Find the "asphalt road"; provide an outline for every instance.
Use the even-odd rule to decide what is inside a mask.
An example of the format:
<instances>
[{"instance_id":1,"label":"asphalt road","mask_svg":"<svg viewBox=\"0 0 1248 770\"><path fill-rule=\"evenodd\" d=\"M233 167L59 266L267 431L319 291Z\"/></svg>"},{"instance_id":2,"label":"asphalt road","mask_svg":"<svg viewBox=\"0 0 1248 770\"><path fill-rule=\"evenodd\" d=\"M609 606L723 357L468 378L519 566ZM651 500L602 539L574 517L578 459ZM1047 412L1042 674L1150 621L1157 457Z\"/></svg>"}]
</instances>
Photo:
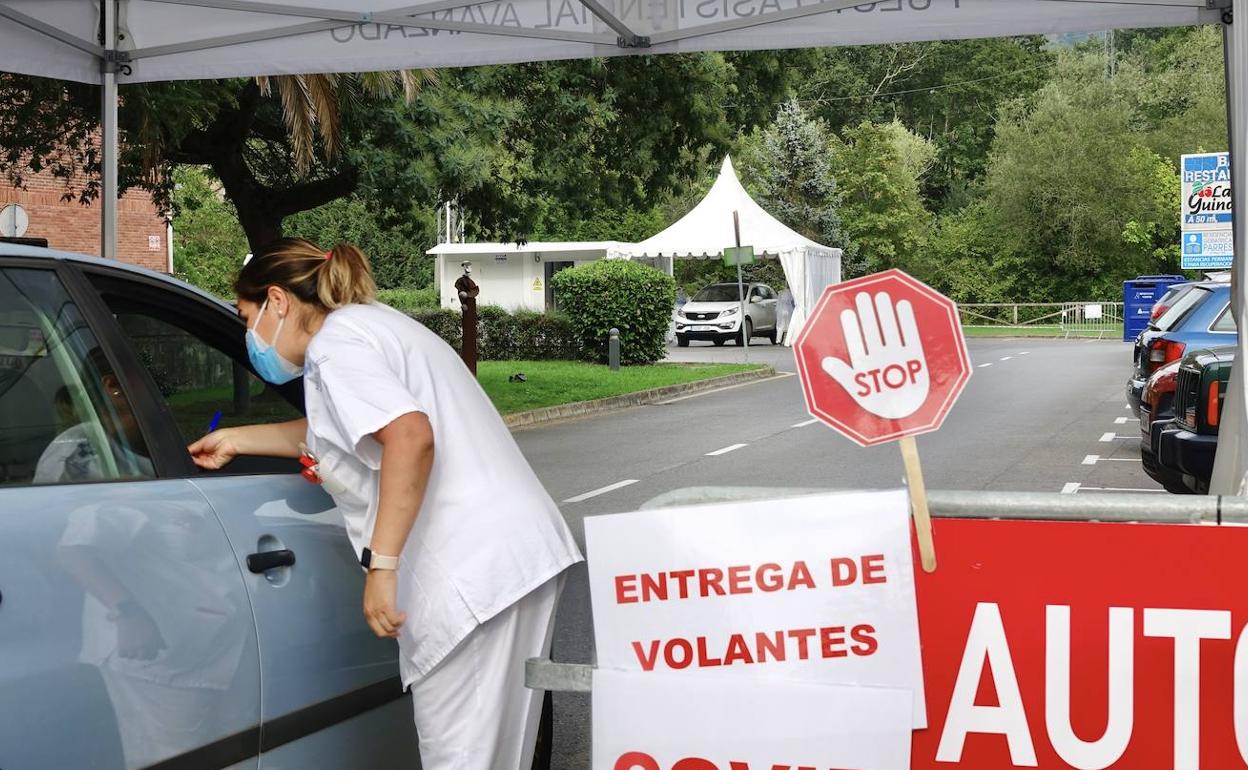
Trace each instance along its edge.
<instances>
[{"instance_id":1,"label":"asphalt road","mask_svg":"<svg viewBox=\"0 0 1248 770\"><path fill-rule=\"evenodd\" d=\"M561 508L582 546L584 516L633 510L660 494L693 486L751 486L853 488L895 488L902 485L902 462L895 444L863 450L810 417L806 411L790 349L765 345L749 349L700 347L672 350L672 360L763 361L782 373L776 378L677 401L516 433L521 448ZM981 339L968 342L975 373L940 431L917 438L926 480L931 489L1044 491L1075 493L1084 490L1161 491L1143 472L1138 453L1138 424L1126 407L1124 388L1130 365L1131 348L1123 342L1031 339ZM592 662L592 625L584 565L570 578L559 610L553 657L561 661ZM582 770L589 767L589 698L560 693L556 697L555 770Z\"/></svg>"}]
</instances>

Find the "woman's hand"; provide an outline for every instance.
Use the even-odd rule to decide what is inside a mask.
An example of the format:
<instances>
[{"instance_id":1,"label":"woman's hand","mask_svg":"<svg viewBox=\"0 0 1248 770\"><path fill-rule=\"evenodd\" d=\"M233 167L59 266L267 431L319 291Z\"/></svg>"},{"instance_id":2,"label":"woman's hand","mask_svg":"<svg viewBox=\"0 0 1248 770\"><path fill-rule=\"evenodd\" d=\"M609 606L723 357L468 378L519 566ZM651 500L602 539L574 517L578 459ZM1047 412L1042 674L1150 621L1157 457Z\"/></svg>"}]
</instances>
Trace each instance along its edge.
<instances>
[{"instance_id":1,"label":"woman's hand","mask_svg":"<svg viewBox=\"0 0 1248 770\"><path fill-rule=\"evenodd\" d=\"M226 428L209 433L189 446L188 450L196 466L208 470L216 470L223 467L240 454L232 429Z\"/></svg>"},{"instance_id":2,"label":"woman's hand","mask_svg":"<svg viewBox=\"0 0 1248 770\"><path fill-rule=\"evenodd\" d=\"M406 615L396 610L397 570L371 570L367 573L363 601L363 613L370 627L379 638L397 638L399 629L406 619Z\"/></svg>"}]
</instances>

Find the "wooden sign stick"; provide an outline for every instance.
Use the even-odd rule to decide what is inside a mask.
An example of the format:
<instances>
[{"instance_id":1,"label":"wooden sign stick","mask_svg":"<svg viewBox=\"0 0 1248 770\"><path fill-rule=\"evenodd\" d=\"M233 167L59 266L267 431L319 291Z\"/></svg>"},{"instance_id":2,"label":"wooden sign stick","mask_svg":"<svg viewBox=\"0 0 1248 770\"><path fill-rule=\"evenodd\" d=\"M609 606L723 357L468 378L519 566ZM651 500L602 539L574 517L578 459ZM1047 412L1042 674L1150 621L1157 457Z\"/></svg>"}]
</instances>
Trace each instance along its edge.
<instances>
[{"instance_id":1,"label":"wooden sign stick","mask_svg":"<svg viewBox=\"0 0 1248 770\"><path fill-rule=\"evenodd\" d=\"M905 469L922 566L925 572L934 572L936 568L936 559L932 534L932 526L920 461L916 442L913 436L907 436L898 440Z\"/></svg>"}]
</instances>

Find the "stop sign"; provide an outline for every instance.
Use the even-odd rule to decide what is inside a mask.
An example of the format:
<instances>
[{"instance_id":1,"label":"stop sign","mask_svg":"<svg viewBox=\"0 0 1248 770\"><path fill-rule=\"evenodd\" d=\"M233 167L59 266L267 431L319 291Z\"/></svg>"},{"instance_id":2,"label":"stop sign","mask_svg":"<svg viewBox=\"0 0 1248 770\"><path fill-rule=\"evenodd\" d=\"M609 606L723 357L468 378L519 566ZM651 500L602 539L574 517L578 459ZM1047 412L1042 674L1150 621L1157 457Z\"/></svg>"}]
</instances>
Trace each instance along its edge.
<instances>
[{"instance_id":1,"label":"stop sign","mask_svg":"<svg viewBox=\"0 0 1248 770\"><path fill-rule=\"evenodd\" d=\"M955 303L902 271L891 270L827 287L793 346L809 412L864 447L938 429L972 373Z\"/></svg>"}]
</instances>

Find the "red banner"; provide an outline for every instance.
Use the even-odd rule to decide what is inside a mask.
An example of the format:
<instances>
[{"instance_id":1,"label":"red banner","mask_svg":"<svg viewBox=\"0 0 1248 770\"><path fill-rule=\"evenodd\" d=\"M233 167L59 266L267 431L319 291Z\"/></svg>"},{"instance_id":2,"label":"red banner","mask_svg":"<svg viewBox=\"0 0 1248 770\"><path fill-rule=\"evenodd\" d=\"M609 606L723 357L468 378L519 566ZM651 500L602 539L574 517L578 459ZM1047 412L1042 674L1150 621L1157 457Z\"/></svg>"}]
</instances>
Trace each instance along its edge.
<instances>
[{"instance_id":1,"label":"red banner","mask_svg":"<svg viewBox=\"0 0 1248 770\"><path fill-rule=\"evenodd\" d=\"M1240 770L1248 766L1248 559L1248 528L1164 525L937 520L934 524L939 567L935 573L916 572L929 729L914 732L912 768L919 770L959 767L977 770L1091 768L1121 770Z\"/></svg>"}]
</instances>

